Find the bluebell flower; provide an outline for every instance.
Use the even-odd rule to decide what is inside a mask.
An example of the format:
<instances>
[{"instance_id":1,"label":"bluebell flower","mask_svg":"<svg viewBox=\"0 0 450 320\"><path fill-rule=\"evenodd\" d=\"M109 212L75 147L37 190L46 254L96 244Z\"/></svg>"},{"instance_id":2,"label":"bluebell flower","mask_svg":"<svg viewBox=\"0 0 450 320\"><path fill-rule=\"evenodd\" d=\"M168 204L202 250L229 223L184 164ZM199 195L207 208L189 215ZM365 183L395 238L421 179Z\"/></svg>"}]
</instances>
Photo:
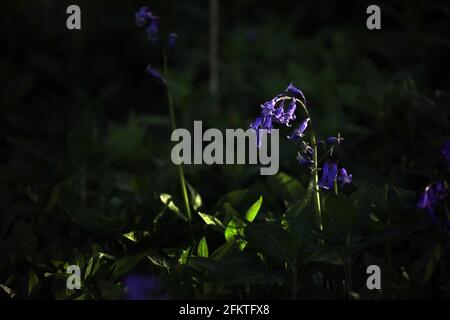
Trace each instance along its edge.
<instances>
[{"instance_id":1,"label":"bluebell flower","mask_svg":"<svg viewBox=\"0 0 450 320\"><path fill-rule=\"evenodd\" d=\"M161 292L161 284L158 278L154 276L150 275L134 274L130 274L125 278L123 282L126 289L126 300L157 300L164 299L164 296Z\"/></svg>"},{"instance_id":2,"label":"bluebell flower","mask_svg":"<svg viewBox=\"0 0 450 320\"><path fill-rule=\"evenodd\" d=\"M135 14L135 22L138 27L143 27L147 21L148 18L151 13L148 7L141 7Z\"/></svg>"},{"instance_id":3,"label":"bluebell flower","mask_svg":"<svg viewBox=\"0 0 450 320\"><path fill-rule=\"evenodd\" d=\"M342 186L345 184L350 184L352 181L352 174L348 174L345 168L339 168L339 172L338 175L337 180L340 184Z\"/></svg>"},{"instance_id":4,"label":"bluebell flower","mask_svg":"<svg viewBox=\"0 0 450 320\"><path fill-rule=\"evenodd\" d=\"M282 123L288 127L292 125L289 123L292 119L293 122L296 118L295 113L297 105L295 100L291 100L291 101L287 109L282 118L281 123Z\"/></svg>"},{"instance_id":5,"label":"bluebell flower","mask_svg":"<svg viewBox=\"0 0 450 320\"><path fill-rule=\"evenodd\" d=\"M344 138L340 136L336 137L332 136L334 137L329 137L323 141L327 144L332 145L340 144L344 139Z\"/></svg>"},{"instance_id":6,"label":"bluebell flower","mask_svg":"<svg viewBox=\"0 0 450 320\"><path fill-rule=\"evenodd\" d=\"M165 83L165 81L161 74L155 69L149 65L146 69L146 72L152 76L160 80Z\"/></svg>"},{"instance_id":7,"label":"bluebell flower","mask_svg":"<svg viewBox=\"0 0 450 320\"><path fill-rule=\"evenodd\" d=\"M447 171L449 171L450 173L450 140L448 140L445 144L442 150L442 154L447 164Z\"/></svg>"},{"instance_id":8,"label":"bluebell flower","mask_svg":"<svg viewBox=\"0 0 450 320\"><path fill-rule=\"evenodd\" d=\"M284 114L284 109L285 101L283 100L278 107L278 108L275 109L274 114L274 121L278 123L282 123L283 122Z\"/></svg>"},{"instance_id":9,"label":"bluebell flower","mask_svg":"<svg viewBox=\"0 0 450 320\"><path fill-rule=\"evenodd\" d=\"M135 22L138 27L142 27L148 22L146 21L151 21L158 20L158 17L151 12L148 7L141 7L135 14Z\"/></svg>"},{"instance_id":10,"label":"bluebell flower","mask_svg":"<svg viewBox=\"0 0 450 320\"><path fill-rule=\"evenodd\" d=\"M286 89L285 92L290 94L296 97L301 97L305 105L306 105L306 99L302 91L294 86L292 82L291 82Z\"/></svg>"},{"instance_id":11,"label":"bluebell flower","mask_svg":"<svg viewBox=\"0 0 450 320\"><path fill-rule=\"evenodd\" d=\"M159 40L158 32L159 30L159 20L157 19L153 20L152 20L150 24L146 29L146 34L149 40L155 42Z\"/></svg>"},{"instance_id":12,"label":"bluebell flower","mask_svg":"<svg viewBox=\"0 0 450 320\"><path fill-rule=\"evenodd\" d=\"M168 36L168 48L170 49L174 48L175 45L178 37L179 36L175 33L170 33Z\"/></svg>"},{"instance_id":13,"label":"bluebell flower","mask_svg":"<svg viewBox=\"0 0 450 320\"><path fill-rule=\"evenodd\" d=\"M311 167L314 163L314 161L308 157L299 153L298 152L297 159L298 163L302 166L307 167Z\"/></svg>"},{"instance_id":14,"label":"bluebell flower","mask_svg":"<svg viewBox=\"0 0 450 320\"><path fill-rule=\"evenodd\" d=\"M430 184L426 187L419 200L417 204L417 208L420 209L426 210L429 215L434 223L437 224L437 217L435 211L435 207L446 198L446 187L444 183L440 181L437 181Z\"/></svg>"},{"instance_id":15,"label":"bluebell flower","mask_svg":"<svg viewBox=\"0 0 450 320\"><path fill-rule=\"evenodd\" d=\"M337 165L336 162L330 160L330 161L325 162L322 169L322 173L321 178L319 182L319 187L323 189L329 190L333 188L334 182L336 178L338 171Z\"/></svg>"},{"instance_id":16,"label":"bluebell flower","mask_svg":"<svg viewBox=\"0 0 450 320\"><path fill-rule=\"evenodd\" d=\"M301 122L300 124L295 130L292 134L292 135L287 137L289 140L294 141L299 139L300 138L304 137L304 132L307 128L310 121L310 118L308 118Z\"/></svg>"}]
</instances>

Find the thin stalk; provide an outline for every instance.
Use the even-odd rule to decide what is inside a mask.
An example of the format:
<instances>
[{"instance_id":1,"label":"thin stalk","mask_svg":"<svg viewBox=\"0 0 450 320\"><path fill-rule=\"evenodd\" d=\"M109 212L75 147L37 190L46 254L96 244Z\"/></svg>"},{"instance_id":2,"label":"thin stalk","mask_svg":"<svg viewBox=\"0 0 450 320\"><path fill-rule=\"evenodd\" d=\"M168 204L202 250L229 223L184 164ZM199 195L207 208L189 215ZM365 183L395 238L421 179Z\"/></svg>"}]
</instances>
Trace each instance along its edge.
<instances>
[{"instance_id":1,"label":"thin stalk","mask_svg":"<svg viewBox=\"0 0 450 320\"><path fill-rule=\"evenodd\" d=\"M302 106L303 109L307 116L310 120L309 125L311 133L311 144L314 148L312 173L313 177L314 201L314 205L316 216L316 223L319 229L323 231L322 217L321 202L320 200L319 185L318 170L319 172L318 163L317 140L313 128L313 124L308 110L303 102L299 99L291 97L280 97L276 102L289 99L293 99Z\"/></svg>"},{"instance_id":2,"label":"thin stalk","mask_svg":"<svg viewBox=\"0 0 450 320\"><path fill-rule=\"evenodd\" d=\"M174 130L177 128L176 123L173 103L173 99L171 91L169 74L168 67L168 57L165 51L163 51L164 73L168 102L170 113L172 129ZM192 216L190 208L189 201L186 184L183 166L182 164L178 164L178 169L181 187L185 208L189 222L193 221L192 220Z\"/></svg>"},{"instance_id":3,"label":"thin stalk","mask_svg":"<svg viewBox=\"0 0 450 320\"><path fill-rule=\"evenodd\" d=\"M317 224L320 230L323 231L322 218L321 205L319 189L318 167L317 147L315 134L312 130L311 133L311 144L314 145L313 164L314 165L313 172L313 177L314 199L314 204L316 212L316 218Z\"/></svg>"}]
</instances>

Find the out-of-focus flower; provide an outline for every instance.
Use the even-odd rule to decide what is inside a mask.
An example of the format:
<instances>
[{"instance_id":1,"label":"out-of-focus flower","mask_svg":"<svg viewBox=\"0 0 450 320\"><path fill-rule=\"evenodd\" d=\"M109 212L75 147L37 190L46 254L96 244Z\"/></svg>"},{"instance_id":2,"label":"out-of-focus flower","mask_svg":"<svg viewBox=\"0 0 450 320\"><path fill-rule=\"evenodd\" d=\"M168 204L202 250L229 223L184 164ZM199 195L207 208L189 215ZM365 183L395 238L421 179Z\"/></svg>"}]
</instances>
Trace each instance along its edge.
<instances>
[{"instance_id":1,"label":"out-of-focus flower","mask_svg":"<svg viewBox=\"0 0 450 320\"><path fill-rule=\"evenodd\" d=\"M448 140L445 144L442 150L442 154L447 164L447 171L450 172L450 140Z\"/></svg>"},{"instance_id":2,"label":"out-of-focus flower","mask_svg":"<svg viewBox=\"0 0 450 320\"><path fill-rule=\"evenodd\" d=\"M158 18L152 14L148 7L141 7L135 14L135 22L138 27L142 27L146 24L147 20L152 20Z\"/></svg>"},{"instance_id":3,"label":"out-of-focus flower","mask_svg":"<svg viewBox=\"0 0 450 320\"><path fill-rule=\"evenodd\" d=\"M329 137L323 141L327 144L332 145L340 144L344 139L344 138L340 136L336 137L332 136L334 137Z\"/></svg>"},{"instance_id":4,"label":"out-of-focus flower","mask_svg":"<svg viewBox=\"0 0 450 320\"><path fill-rule=\"evenodd\" d=\"M339 170L337 180L340 184L342 186L345 184L350 184L352 181L352 174L348 174L345 168L339 168Z\"/></svg>"},{"instance_id":5,"label":"out-of-focus flower","mask_svg":"<svg viewBox=\"0 0 450 320\"><path fill-rule=\"evenodd\" d=\"M170 33L168 36L168 44L167 44L169 49L170 49L174 48L178 37L178 34L174 33Z\"/></svg>"},{"instance_id":6,"label":"out-of-focus flower","mask_svg":"<svg viewBox=\"0 0 450 320\"><path fill-rule=\"evenodd\" d=\"M426 210L432 219L433 223L437 223L437 217L435 213L435 207L441 202L445 199L447 191L444 183L440 181L435 181L430 184L426 187L419 200L417 204L417 208L421 209Z\"/></svg>"},{"instance_id":7,"label":"out-of-focus flower","mask_svg":"<svg viewBox=\"0 0 450 320\"><path fill-rule=\"evenodd\" d=\"M159 40L158 31L159 33L159 17L155 15L150 11L148 7L141 7L135 14L135 21L137 26L142 27L146 26L148 24L145 31L147 36L149 40L155 42Z\"/></svg>"},{"instance_id":8,"label":"out-of-focus flower","mask_svg":"<svg viewBox=\"0 0 450 320\"><path fill-rule=\"evenodd\" d=\"M130 274L125 278L123 282L126 288L126 300L160 300L166 298L162 293L160 280L157 277L150 275L134 274Z\"/></svg>"},{"instance_id":9,"label":"out-of-focus flower","mask_svg":"<svg viewBox=\"0 0 450 320\"><path fill-rule=\"evenodd\" d=\"M338 172L338 170L336 162L330 160L325 162L322 169L322 173L321 178L319 182L319 187L323 189L328 190L332 189Z\"/></svg>"},{"instance_id":10,"label":"out-of-focus flower","mask_svg":"<svg viewBox=\"0 0 450 320\"><path fill-rule=\"evenodd\" d=\"M293 85L293 83L291 82L286 89L285 92L292 95L296 97L300 97L302 98L305 105L306 105L306 99L302 91Z\"/></svg>"},{"instance_id":11,"label":"out-of-focus flower","mask_svg":"<svg viewBox=\"0 0 450 320\"><path fill-rule=\"evenodd\" d=\"M165 81L161 74L155 69L149 65L146 69L146 72L152 76L160 80L165 83Z\"/></svg>"},{"instance_id":12,"label":"out-of-focus flower","mask_svg":"<svg viewBox=\"0 0 450 320\"><path fill-rule=\"evenodd\" d=\"M301 122L300 124L295 130L291 136L288 136L288 139L292 141L298 140L300 138L304 137L304 132L307 128L310 121L310 118L308 118Z\"/></svg>"},{"instance_id":13,"label":"out-of-focus flower","mask_svg":"<svg viewBox=\"0 0 450 320\"><path fill-rule=\"evenodd\" d=\"M159 40L158 32L159 30L159 21L158 19L154 19L146 29L146 34L149 40L155 42Z\"/></svg>"}]
</instances>

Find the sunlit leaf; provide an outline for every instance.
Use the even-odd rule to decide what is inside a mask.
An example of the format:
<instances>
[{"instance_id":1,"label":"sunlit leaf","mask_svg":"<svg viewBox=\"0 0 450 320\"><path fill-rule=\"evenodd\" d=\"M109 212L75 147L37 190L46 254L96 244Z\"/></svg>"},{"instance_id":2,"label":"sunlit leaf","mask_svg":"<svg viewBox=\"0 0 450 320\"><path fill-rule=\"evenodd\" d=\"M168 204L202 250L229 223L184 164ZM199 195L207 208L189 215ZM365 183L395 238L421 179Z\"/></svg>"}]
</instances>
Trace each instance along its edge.
<instances>
[{"instance_id":1,"label":"sunlit leaf","mask_svg":"<svg viewBox=\"0 0 450 320\"><path fill-rule=\"evenodd\" d=\"M245 215L246 220L250 222L252 222L256 217L259 211L262 204L263 197L261 196L248 210Z\"/></svg>"},{"instance_id":2,"label":"sunlit leaf","mask_svg":"<svg viewBox=\"0 0 450 320\"><path fill-rule=\"evenodd\" d=\"M203 237L200 241L198 245L197 252L198 256L208 258L209 254L207 242L205 237Z\"/></svg>"},{"instance_id":3,"label":"sunlit leaf","mask_svg":"<svg viewBox=\"0 0 450 320\"><path fill-rule=\"evenodd\" d=\"M34 290L38 284L39 282L39 280L33 269L30 269L29 275L28 286L28 295L30 295Z\"/></svg>"},{"instance_id":4,"label":"sunlit leaf","mask_svg":"<svg viewBox=\"0 0 450 320\"><path fill-rule=\"evenodd\" d=\"M221 229L225 229L225 227L220 220L215 217L204 213L198 212L199 216L203 219L206 224L215 226L220 228Z\"/></svg>"}]
</instances>

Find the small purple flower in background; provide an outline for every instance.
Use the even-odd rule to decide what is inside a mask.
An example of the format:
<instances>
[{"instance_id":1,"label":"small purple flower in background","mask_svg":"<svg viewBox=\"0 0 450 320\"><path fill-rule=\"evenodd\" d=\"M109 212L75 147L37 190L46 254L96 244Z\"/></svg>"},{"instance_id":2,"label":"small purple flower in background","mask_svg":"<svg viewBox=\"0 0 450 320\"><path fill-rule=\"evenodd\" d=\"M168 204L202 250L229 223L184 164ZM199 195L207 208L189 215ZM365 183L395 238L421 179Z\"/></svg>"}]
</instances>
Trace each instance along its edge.
<instances>
[{"instance_id":1,"label":"small purple flower in background","mask_svg":"<svg viewBox=\"0 0 450 320\"><path fill-rule=\"evenodd\" d=\"M445 144L442 150L442 154L447 164L447 171L450 172L450 140L448 140Z\"/></svg>"},{"instance_id":2,"label":"small purple flower in background","mask_svg":"<svg viewBox=\"0 0 450 320\"><path fill-rule=\"evenodd\" d=\"M321 178L319 182L319 187L323 189L329 190L333 188L334 182L338 173L338 170L336 162L329 160L324 163L322 170L322 174Z\"/></svg>"},{"instance_id":3,"label":"small purple flower in background","mask_svg":"<svg viewBox=\"0 0 450 320\"><path fill-rule=\"evenodd\" d=\"M339 135L337 136L339 137L330 137L324 140L326 141L324 141L326 144L333 145L339 144L345 139Z\"/></svg>"},{"instance_id":4,"label":"small purple flower in background","mask_svg":"<svg viewBox=\"0 0 450 320\"><path fill-rule=\"evenodd\" d=\"M153 19L150 24L146 29L146 34L149 40L155 42L159 40L158 32L159 30L159 20L157 19Z\"/></svg>"},{"instance_id":5,"label":"small purple flower in background","mask_svg":"<svg viewBox=\"0 0 450 320\"><path fill-rule=\"evenodd\" d=\"M165 81L161 74L155 69L153 68L149 65L146 69L146 72L152 76L160 80L164 83L165 83Z\"/></svg>"},{"instance_id":6,"label":"small purple flower in background","mask_svg":"<svg viewBox=\"0 0 450 320\"><path fill-rule=\"evenodd\" d=\"M168 298L163 294L161 292L161 285L160 281L157 277L150 275L135 274L131 274L125 277L123 282L126 288L126 300L162 300Z\"/></svg>"},{"instance_id":7,"label":"small purple flower in background","mask_svg":"<svg viewBox=\"0 0 450 320\"><path fill-rule=\"evenodd\" d=\"M173 49L175 46L178 36L178 34L174 33L170 33L168 36L168 47L169 49Z\"/></svg>"},{"instance_id":8,"label":"small purple flower in background","mask_svg":"<svg viewBox=\"0 0 450 320\"><path fill-rule=\"evenodd\" d=\"M345 168L339 168L339 172L338 175L337 180L340 184L342 186L345 184L350 184L352 181L352 174L348 174Z\"/></svg>"},{"instance_id":9,"label":"small purple flower in background","mask_svg":"<svg viewBox=\"0 0 450 320\"><path fill-rule=\"evenodd\" d=\"M291 136L288 136L288 139L292 141L298 140L300 138L304 137L304 132L308 126L309 121L310 123L310 118L308 118L301 122L300 124L295 130Z\"/></svg>"},{"instance_id":10,"label":"small purple flower in background","mask_svg":"<svg viewBox=\"0 0 450 320\"><path fill-rule=\"evenodd\" d=\"M141 7L135 14L135 21L137 26L139 27L143 27L146 23L148 19L153 19L154 17L154 16L151 12L148 7Z\"/></svg>"},{"instance_id":11,"label":"small purple flower in background","mask_svg":"<svg viewBox=\"0 0 450 320\"><path fill-rule=\"evenodd\" d=\"M306 99L302 91L294 86L292 82L291 82L286 89L285 92L291 94L296 97L298 97L300 96L303 100L306 106Z\"/></svg>"},{"instance_id":12,"label":"small purple flower in background","mask_svg":"<svg viewBox=\"0 0 450 320\"><path fill-rule=\"evenodd\" d=\"M417 208L420 209L426 210L435 225L437 222L437 217L435 213L435 207L441 202L445 199L447 192L446 187L444 183L440 181L435 181L437 182L433 182L426 187L419 200L417 204Z\"/></svg>"}]
</instances>

